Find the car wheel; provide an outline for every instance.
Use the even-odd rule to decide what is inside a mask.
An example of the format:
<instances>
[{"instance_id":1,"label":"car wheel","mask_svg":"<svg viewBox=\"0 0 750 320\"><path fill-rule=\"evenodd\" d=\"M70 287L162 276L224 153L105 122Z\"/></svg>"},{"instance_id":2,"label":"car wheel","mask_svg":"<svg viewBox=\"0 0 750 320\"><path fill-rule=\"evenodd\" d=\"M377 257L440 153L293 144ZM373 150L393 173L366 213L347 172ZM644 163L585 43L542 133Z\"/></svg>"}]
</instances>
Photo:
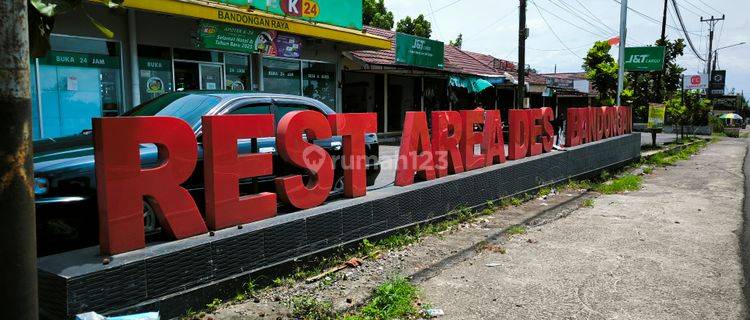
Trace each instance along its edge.
<instances>
[{"instance_id":1,"label":"car wheel","mask_svg":"<svg viewBox=\"0 0 750 320\"><path fill-rule=\"evenodd\" d=\"M335 179L333 185L332 189L331 194L336 195L343 194L344 192L344 179L343 175Z\"/></svg>"},{"instance_id":2,"label":"car wheel","mask_svg":"<svg viewBox=\"0 0 750 320\"><path fill-rule=\"evenodd\" d=\"M161 232L161 228L160 226L153 207L149 201L143 201L143 209L144 227L146 236L157 234Z\"/></svg>"}]
</instances>

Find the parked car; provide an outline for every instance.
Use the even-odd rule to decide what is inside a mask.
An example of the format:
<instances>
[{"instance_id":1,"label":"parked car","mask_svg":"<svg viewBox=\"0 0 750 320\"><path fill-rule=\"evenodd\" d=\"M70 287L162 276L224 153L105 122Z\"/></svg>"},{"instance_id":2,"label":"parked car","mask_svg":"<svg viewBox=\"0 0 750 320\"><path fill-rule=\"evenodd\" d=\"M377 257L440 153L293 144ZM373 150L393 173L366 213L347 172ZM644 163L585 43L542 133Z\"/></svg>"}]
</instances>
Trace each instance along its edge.
<instances>
[{"instance_id":1,"label":"parked car","mask_svg":"<svg viewBox=\"0 0 750 320\"><path fill-rule=\"evenodd\" d=\"M34 157L38 252L42 256L98 244L98 221L93 141L90 131L79 135L34 142ZM199 159L193 174L183 185L193 196L200 209L204 210L203 151L201 141L202 135L201 116L208 115L249 114L274 114L277 122L287 113L299 110L312 110L327 115L336 113L318 100L299 96L256 93L219 92L197 91L169 93L138 106L125 113L121 117L140 116L170 116L184 119L193 129L197 137ZM241 194L248 194L275 190L274 178L290 174L305 174L304 170L292 166L281 159L275 150L275 137L256 139L255 143L250 139L240 141L237 146L240 153L257 152L274 154L274 175L242 180L240 186ZM336 136L330 139L314 141L332 155L336 165L332 195L343 194L343 173L341 163L342 144L341 137ZM366 169L368 186L373 185L380 171L378 142L376 134L367 134L366 139L366 153L368 161ZM161 230L153 209L153 203L144 199L144 224L147 235L151 238L158 237ZM159 158L156 145L141 145L141 158L144 166L154 165ZM291 210L282 206L280 212Z\"/></svg>"}]
</instances>

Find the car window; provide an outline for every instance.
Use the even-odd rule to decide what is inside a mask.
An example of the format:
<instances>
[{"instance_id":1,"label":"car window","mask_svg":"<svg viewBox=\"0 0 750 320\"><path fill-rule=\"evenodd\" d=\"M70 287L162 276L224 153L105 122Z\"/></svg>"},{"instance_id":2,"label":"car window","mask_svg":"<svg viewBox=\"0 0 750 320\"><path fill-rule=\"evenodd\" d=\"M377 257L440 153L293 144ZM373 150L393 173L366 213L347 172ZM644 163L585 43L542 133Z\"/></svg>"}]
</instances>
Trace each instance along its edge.
<instances>
[{"instance_id":1,"label":"car window","mask_svg":"<svg viewBox=\"0 0 750 320\"><path fill-rule=\"evenodd\" d=\"M222 100L218 97L200 94L182 93L169 93L144 103L125 113L123 116L169 116L181 118L194 127L198 125L202 116L204 115Z\"/></svg>"},{"instance_id":2,"label":"car window","mask_svg":"<svg viewBox=\"0 0 750 320\"><path fill-rule=\"evenodd\" d=\"M229 112L228 114L237 115L251 115L258 114L256 115L266 114L270 114L270 104L251 104L249 105L241 106Z\"/></svg>"},{"instance_id":3,"label":"car window","mask_svg":"<svg viewBox=\"0 0 750 320\"><path fill-rule=\"evenodd\" d=\"M274 115L277 123L287 114L294 111L298 111L309 110L321 112L317 108L310 106L302 104L288 103L277 103Z\"/></svg>"}]
</instances>

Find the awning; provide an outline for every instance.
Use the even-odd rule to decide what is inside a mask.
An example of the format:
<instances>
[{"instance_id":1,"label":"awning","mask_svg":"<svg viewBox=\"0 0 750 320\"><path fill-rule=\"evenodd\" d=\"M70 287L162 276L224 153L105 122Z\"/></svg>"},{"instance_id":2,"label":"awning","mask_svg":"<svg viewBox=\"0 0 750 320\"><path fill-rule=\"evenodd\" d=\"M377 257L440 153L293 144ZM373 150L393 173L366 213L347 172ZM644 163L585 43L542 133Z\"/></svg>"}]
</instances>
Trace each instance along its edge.
<instances>
[{"instance_id":1,"label":"awning","mask_svg":"<svg viewBox=\"0 0 750 320\"><path fill-rule=\"evenodd\" d=\"M493 87L493 84L486 80L478 77L468 76L450 76L449 82L450 86L456 87L465 88L471 93L477 93L482 91L490 87Z\"/></svg>"},{"instance_id":2,"label":"awning","mask_svg":"<svg viewBox=\"0 0 750 320\"><path fill-rule=\"evenodd\" d=\"M205 2L185 0L126 0L122 3L122 7L131 9L155 12L165 14L209 20L262 29L273 30L316 38L357 45L367 48L378 49L391 49L391 44L390 40L358 31L319 23L315 24L306 21L278 16L261 11L244 11L239 8L230 6ZM98 0L90 0L94 3Z\"/></svg>"}]
</instances>

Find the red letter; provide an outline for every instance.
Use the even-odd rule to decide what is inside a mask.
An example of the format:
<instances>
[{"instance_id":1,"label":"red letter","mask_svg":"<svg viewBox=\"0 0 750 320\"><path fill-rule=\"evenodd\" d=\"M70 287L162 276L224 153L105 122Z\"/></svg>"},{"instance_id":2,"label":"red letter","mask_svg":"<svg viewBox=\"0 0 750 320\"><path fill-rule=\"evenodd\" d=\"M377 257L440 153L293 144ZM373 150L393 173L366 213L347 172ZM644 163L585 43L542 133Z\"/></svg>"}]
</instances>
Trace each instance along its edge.
<instances>
[{"instance_id":1,"label":"red letter","mask_svg":"<svg viewBox=\"0 0 750 320\"><path fill-rule=\"evenodd\" d=\"M601 107L594 107L594 114L596 125L595 136L597 141L603 139L604 139L604 125L603 110Z\"/></svg>"},{"instance_id":2,"label":"red letter","mask_svg":"<svg viewBox=\"0 0 750 320\"><path fill-rule=\"evenodd\" d=\"M529 122L526 110L509 110L509 126L508 159L513 160L521 159L525 157L528 151L529 145Z\"/></svg>"},{"instance_id":3,"label":"red letter","mask_svg":"<svg viewBox=\"0 0 750 320\"><path fill-rule=\"evenodd\" d=\"M462 159L458 147L462 134L462 126L460 113L456 111L433 111L431 116L432 118L432 145L435 164L435 170L437 177L443 177L449 174L460 173L464 171Z\"/></svg>"},{"instance_id":4,"label":"red letter","mask_svg":"<svg viewBox=\"0 0 750 320\"><path fill-rule=\"evenodd\" d=\"M464 123L463 137L461 141L461 148L465 170L468 171L483 167L485 163L485 156L481 154L475 154L474 149L476 145L482 143L482 132L474 132L474 126L484 122L484 111L480 110L461 110L460 113Z\"/></svg>"},{"instance_id":5,"label":"red letter","mask_svg":"<svg viewBox=\"0 0 750 320\"><path fill-rule=\"evenodd\" d=\"M273 174L273 163L272 154L250 154L238 156L237 141L243 139L270 137L274 135L274 120L273 115L230 115L228 116L206 116L202 118L204 137L204 168L206 203L206 218L209 228L216 230L270 218L276 216L276 193L261 193L257 195L240 196L238 187L240 179L269 175Z\"/></svg>"},{"instance_id":6,"label":"red letter","mask_svg":"<svg viewBox=\"0 0 750 320\"><path fill-rule=\"evenodd\" d=\"M543 148L543 152L549 152L552 150L554 137L555 136L554 129L551 123L554 117L552 108L545 107L541 108L542 116L543 129L542 144Z\"/></svg>"},{"instance_id":7,"label":"red letter","mask_svg":"<svg viewBox=\"0 0 750 320\"><path fill-rule=\"evenodd\" d=\"M608 107L600 107L600 119L602 128L603 136L604 138L608 138L611 137L611 127L609 123L609 116Z\"/></svg>"},{"instance_id":8,"label":"red letter","mask_svg":"<svg viewBox=\"0 0 750 320\"><path fill-rule=\"evenodd\" d=\"M578 108L567 108L567 118L565 139L566 147L573 147L579 145L581 142L580 122Z\"/></svg>"},{"instance_id":9,"label":"red letter","mask_svg":"<svg viewBox=\"0 0 750 320\"><path fill-rule=\"evenodd\" d=\"M434 162L430 144L429 135L427 129L426 116L424 112L406 112L406 115L399 155L395 183L396 186L406 186L413 183L415 174L419 174L422 179L427 180L431 180L435 179Z\"/></svg>"},{"instance_id":10,"label":"red letter","mask_svg":"<svg viewBox=\"0 0 750 320\"><path fill-rule=\"evenodd\" d=\"M301 175L294 175L276 178L276 189L280 191L279 197L296 208L303 209L311 208L322 204L328 196L332 188L334 171L332 158L324 149L308 141L319 139L328 139L332 137L330 125L323 114L313 111L294 111L285 115L278 124L276 141L279 155L282 159L310 172L307 184L304 183ZM302 138L303 133L307 136L307 142Z\"/></svg>"},{"instance_id":11,"label":"red letter","mask_svg":"<svg viewBox=\"0 0 750 320\"><path fill-rule=\"evenodd\" d=\"M197 159L197 146L194 133L188 124L179 119L170 117L124 117L120 118L93 118L93 128L95 144L95 164L99 213L100 239L100 250L103 255L118 254L146 247L143 217L143 205L144 197L148 197L153 203L157 218L166 231L178 239L186 238L207 232L206 226L192 197L180 184L184 182L192 175ZM140 144L155 143L159 150L159 160L157 168L141 169Z\"/></svg>"},{"instance_id":12,"label":"red letter","mask_svg":"<svg viewBox=\"0 0 750 320\"><path fill-rule=\"evenodd\" d=\"M342 136L343 142L343 157L342 162L344 170L344 195L351 198L365 196L367 184L366 177L366 166L367 160L365 154L365 133L377 133L377 113L351 113L349 114L343 114L329 115L328 118L333 134Z\"/></svg>"},{"instance_id":13,"label":"red letter","mask_svg":"<svg viewBox=\"0 0 750 320\"><path fill-rule=\"evenodd\" d=\"M608 120L610 127L610 137L614 137L618 135L617 122L616 109L613 107L608 107L607 111L608 113Z\"/></svg>"},{"instance_id":14,"label":"red letter","mask_svg":"<svg viewBox=\"0 0 750 320\"><path fill-rule=\"evenodd\" d=\"M599 140L596 135L598 131L598 127L597 122L596 112L595 108L591 107L588 107L587 110L588 123L589 127L588 134L590 143L591 142L597 141Z\"/></svg>"},{"instance_id":15,"label":"red letter","mask_svg":"<svg viewBox=\"0 0 750 320\"><path fill-rule=\"evenodd\" d=\"M528 109L527 111L529 130L529 145L528 156L535 156L541 154L543 150L542 139L543 126L542 119L542 110L537 108L533 109Z\"/></svg>"},{"instance_id":16,"label":"red letter","mask_svg":"<svg viewBox=\"0 0 750 320\"><path fill-rule=\"evenodd\" d=\"M580 144L585 144L590 142L590 137L589 132L590 126L588 112L588 108L578 108L579 120Z\"/></svg>"},{"instance_id":17,"label":"red letter","mask_svg":"<svg viewBox=\"0 0 750 320\"><path fill-rule=\"evenodd\" d=\"M490 110L485 112L485 123L483 135L482 152L485 157L485 166L488 166L499 163L504 163L506 159L503 132L503 125L501 119L501 113L497 110Z\"/></svg>"}]
</instances>

